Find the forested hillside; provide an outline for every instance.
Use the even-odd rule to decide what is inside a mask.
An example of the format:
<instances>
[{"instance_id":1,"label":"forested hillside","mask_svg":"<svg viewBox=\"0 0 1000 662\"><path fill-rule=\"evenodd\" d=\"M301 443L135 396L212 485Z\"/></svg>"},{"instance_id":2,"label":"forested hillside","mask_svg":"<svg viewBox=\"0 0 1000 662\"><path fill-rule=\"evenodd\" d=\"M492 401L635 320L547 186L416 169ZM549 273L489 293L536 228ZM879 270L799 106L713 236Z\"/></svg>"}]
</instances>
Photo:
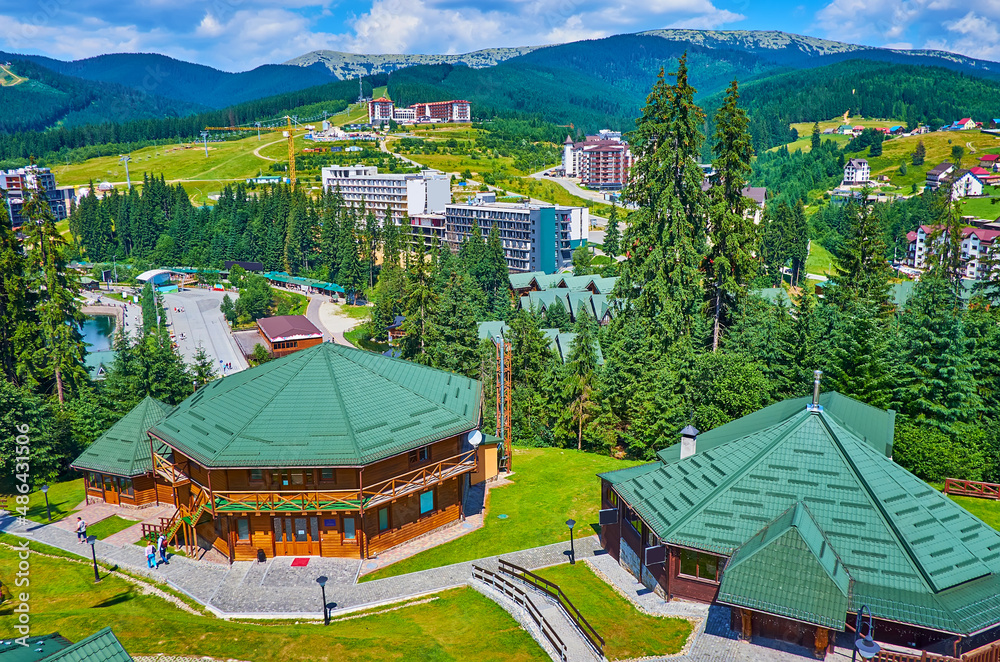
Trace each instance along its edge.
<instances>
[{"instance_id":1,"label":"forested hillside","mask_svg":"<svg viewBox=\"0 0 1000 662\"><path fill-rule=\"evenodd\" d=\"M741 84L741 102L748 110L755 147L760 151L789 141L789 123L807 122L839 116L845 112L866 117L897 119L911 128L923 123L935 128L963 117L973 117L980 121L1000 116L1000 81L984 79L938 67L925 67L852 60L818 68L781 73ZM711 110L722 102L721 94L704 99L705 106Z\"/></svg>"},{"instance_id":2,"label":"forested hillside","mask_svg":"<svg viewBox=\"0 0 1000 662\"><path fill-rule=\"evenodd\" d=\"M204 112L183 117L86 126L0 135L0 164L17 162L31 157L50 158L71 156L75 159L87 158L100 152L105 154L121 147L136 147L162 141L186 140L198 137L204 126L226 126L250 123L258 120L277 117L308 105L322 102L330 114L342 110L357 96L357 83L352 81L339 81L324 85L248 102L222 110ZM370 80L374 85L385 84L376 77ZM367 93L371 92L371 84L366 84Z\"/></svg>"},{"instance_id":3,"label":"forested hillside","mask_svg":"<svg viewBox=\"0 0 1000 662\"><path fill-rule=\"evenodd\" d=\"M7 134L21 131L42 130L56 125L69 126L184 116L205 109L205 106L171 99L117 84L88 81L57 73L30 61L13 60L8 68L11 72L27 81L0 87L0 133Z\"/></svg>"},{"instance_id":4,"label":"forested hillside","mask_svg":"<svg viewBox=\"0 0 1000 662\"><path fill-rule=\"evenodd\" d=\"M153 53L125 53L105 55L67 62L38 56L9 54L0 52L0 58L30 60L54 72L87 80L113 83L168 98L212 108L222 108L247 101L271 96L331 82L332 76L320 70L286 65L269 64L245 72L231 73Z\"/></svg>"}]
</instances>

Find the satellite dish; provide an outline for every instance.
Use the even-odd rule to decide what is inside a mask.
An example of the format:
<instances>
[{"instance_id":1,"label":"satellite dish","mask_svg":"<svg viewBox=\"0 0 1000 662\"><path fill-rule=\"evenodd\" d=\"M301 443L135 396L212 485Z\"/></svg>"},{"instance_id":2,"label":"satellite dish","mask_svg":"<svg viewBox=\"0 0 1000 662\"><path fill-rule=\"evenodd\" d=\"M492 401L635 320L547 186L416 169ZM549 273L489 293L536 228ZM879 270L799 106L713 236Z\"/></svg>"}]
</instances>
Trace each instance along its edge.
<instances>
[{"instance_id":1,"label":"satellite dish","mask_svg":"<svg viewBox=\"0 0 1000 662\"><path fill-rule=\"evenodd\" d=\"M481 431L477 429L470 432L468 438L468 442L475 448L481 444L483 440L483 435Z\"/></svg>"}]
</instances>

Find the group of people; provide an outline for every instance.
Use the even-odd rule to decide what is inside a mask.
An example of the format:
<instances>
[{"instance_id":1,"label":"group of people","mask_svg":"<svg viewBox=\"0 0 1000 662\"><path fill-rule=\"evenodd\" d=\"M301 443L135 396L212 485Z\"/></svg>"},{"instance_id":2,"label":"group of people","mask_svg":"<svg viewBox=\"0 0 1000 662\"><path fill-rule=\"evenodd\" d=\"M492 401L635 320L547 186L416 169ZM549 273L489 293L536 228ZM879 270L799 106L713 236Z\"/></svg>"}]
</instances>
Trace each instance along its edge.
<instances>
[{"instance_id":1,"label":"group of people","mask_svg":"<svg viewBox=\"0 0 1000 662\"><path fill-rule=\"evenodd\" d=\"M167 540L161 532L156 543L149 541L145 549L147 559L148 567L152 569L158 569L160 564L170 565L166 557L167 551ZM161 559L158 562L156 558L157 550Z\"/></svg>"},{"instance_id":2,"label":"group of people","mask_svg":"<svg viewBox=\"0 0 1000 662\"><path fill-rule=\"evenodd\" d=\"M163 533L161 532L155 544L150 539L145 549L149 569L158 569L160 564L170 565L167 556L167 541ZM78 516L77 521L76 533L80 544L88 542L87 529L87 522ZM157 551L159 554L160 560L156 559Z\"/></svg>"}]
</instances>

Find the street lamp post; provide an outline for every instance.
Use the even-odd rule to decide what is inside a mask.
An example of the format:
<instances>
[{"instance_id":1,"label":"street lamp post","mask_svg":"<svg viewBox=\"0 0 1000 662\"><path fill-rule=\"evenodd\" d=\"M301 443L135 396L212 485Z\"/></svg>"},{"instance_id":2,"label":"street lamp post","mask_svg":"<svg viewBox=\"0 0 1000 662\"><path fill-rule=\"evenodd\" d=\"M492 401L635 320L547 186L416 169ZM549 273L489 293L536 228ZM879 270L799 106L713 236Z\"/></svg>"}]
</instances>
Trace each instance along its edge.
<instances>
[{"instance_id":1,"label":"street lamp post","mask_svg":"<svg viewBox=\"0 0 1000 662\"><path fill-rule=\"evenodd\" d=\"M857 614L855 631L856 636L852 658L852 662L854 662L859 652L863 660L869 660L875 658L881 650L880 645L874 641L873 637L874 629L872 614L870 608L866 605L862 605ZM863 621L865 612L867 612L867 619ZM864 626L865 632L862 636L862 629Z\"/></svg>"},{"instance_id":2,"label":"street lamp post","mask_svg":"<svg viewBox=\"0 0 1000 662\"><path fill-rule=\"evenodd\" d=\"M329 625L329 615L325 593L325 588L328 578L325 576L321 576L315 581L320 585L322 594L323 617L324 621L324 625Z\"/></svg>"},{"instance_id":3,"label":"street lamp post","mask_svg":"<svg viewBox=\"0 0 1000 662\"><path fill-rule=\"evenodd\" d=\"M92 551L92 556L95 579L95 583L99 583L101 579L98 572L98 568L96 558L95 544L97 540L96 535L90 535L87 539L88 544L90 544Z\"/></svg>"},{"instance_id":4,"label":"street lamp post","mask_svg":"<svg viewBox=\"0 0 1000 662\"><path fill-rule=\"evenodd\" d=\"M47 511L48 522L51 522L51 512L50 503L47 494L49 488L47 484L42 484L41 490L45 498L46 505Z\"/></svg>"},{"instance_id":5,"label":"street lamp post","mask_svg":"<svg viewBox=\"0 0 1000 662\"><path fill-rule=\"evenodd\" d=\"M570 519L566 521L566 525L569 527L571 548L570 551L570 564L575 564L575 551L573 537L573 529L576 523L574 519Z\"/></svg>"}]
</instances>

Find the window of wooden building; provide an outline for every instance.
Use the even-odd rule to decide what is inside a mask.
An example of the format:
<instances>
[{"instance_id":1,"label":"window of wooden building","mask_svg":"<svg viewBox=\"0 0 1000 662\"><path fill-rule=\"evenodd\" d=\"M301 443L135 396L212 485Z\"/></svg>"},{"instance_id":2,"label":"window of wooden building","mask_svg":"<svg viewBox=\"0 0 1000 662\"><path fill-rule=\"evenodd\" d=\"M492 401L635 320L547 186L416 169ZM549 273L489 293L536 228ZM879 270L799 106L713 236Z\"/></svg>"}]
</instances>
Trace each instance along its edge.
<instances>
[{"instance_id":1,"label":"window of wooden building","mask_svg":"<svg viewBox=\"0 0 1000 662\"><path fill-rule=\"evenodd\" d=\"M720 557L709 554L686 549L680 551L680 562L678 575L693 578L715 582L718 582L719 566Z\"/></svg>"},{"instance_id":2,"label":"window of wooden building","mask_svg":"<svg viewBox=\"0 0 1000 662\"><path fill-rule=\"evenodd\" d=\"M263 470L259 469L250 469L249 472L249 482L252 484L262 484L264 481L264 477Z\"/></svg>"},{"instance_id":3,"label":"window of wooden building","mask_svg":"<svg viewBox=\"0 0 1000 662\"><path fill-rule=\"evenodd\" d=\"M336 483L336 472L334 468L321 468L320 471L320 481L327 483Z\"/></svg>"},{"instance_id":4,"label":"window of wooden building","mask_svg":"<svg viewBox=\"0 0 1000 662\"><path fill-rule=\"evenodd\" d=\"M409 452L409 460L410 464L416 464L429 461L430 459L430 446L425 446Z\"/></svg>"},{"instance_id":5,"label":"window of wooden building","mask_svg":"<svg viewBox=\"0 0 1000 662\"><path fill-rule=\"evenodd\" d=\"M430 513L434 510L434 494L433 489L420 494L419 500L420 504L420 516Z\"/></svg>"},{"instance_id":6,"label":"window of wooden building","mask_svg":"<svg viewBox=\"0 0 1000 662\"><path fill-rule=\"evenodd\" d=\"M618 507L619 503L618 495L617 495L609 484L606 491L606 499L609 504L613 507Z\"/></svg>"},{"instance_id":7,"label":"window of wooden building","mask_svg":"<svg viewBox=\"0 0 1000 662\"><path fill-rule=\"evenodd\" d=\"M344 540L355 540L356 536L355 519L352 517L344 517L343 519L344 531Z\"/></svg>"},{"instance_id":8,"label":"window of wooden building","mask_svg":"<svg viewBox=\"0 0 1000 662\"><path fill-rule=\"evenodd\" d=\"M94 472L87 472L85 475L85 479L86 487L93 490L98 491L102 491L102 484L103 480L101 474Z\"/></svg>"},{"instance_id":9,"label":"window of wooden building","mask_svg":"<svg viewBox=\"0 0 1000 662\"><path fill-rule=\"evenodd\" d=\"M642 533L642 522L636 513L630 508L626 508L625 515L625 520L630 524L637 534L641 537Z\"/></svg>"},{"instance_id":10,"label":"window of wooden building","mask_svg":"<svg viewBox=\"0 0 1000 662\"><path fill-rule=\"evenodd\" d=\"M119 482L120 490L121 494L128 495L126 496L134 497L134 489L132 481L130 478L119 478Z\"/></svg>"},{"instance_id":11,"label":"window of wooden building","mask_svg":"<svg viewBox=\"0 0 1000 662\"><path fill-rule=\"evenodd\" d=\"M380 533L389 529L389 507L385 507L378 510L378 529Z\"/></svg>"}]
</instances>

